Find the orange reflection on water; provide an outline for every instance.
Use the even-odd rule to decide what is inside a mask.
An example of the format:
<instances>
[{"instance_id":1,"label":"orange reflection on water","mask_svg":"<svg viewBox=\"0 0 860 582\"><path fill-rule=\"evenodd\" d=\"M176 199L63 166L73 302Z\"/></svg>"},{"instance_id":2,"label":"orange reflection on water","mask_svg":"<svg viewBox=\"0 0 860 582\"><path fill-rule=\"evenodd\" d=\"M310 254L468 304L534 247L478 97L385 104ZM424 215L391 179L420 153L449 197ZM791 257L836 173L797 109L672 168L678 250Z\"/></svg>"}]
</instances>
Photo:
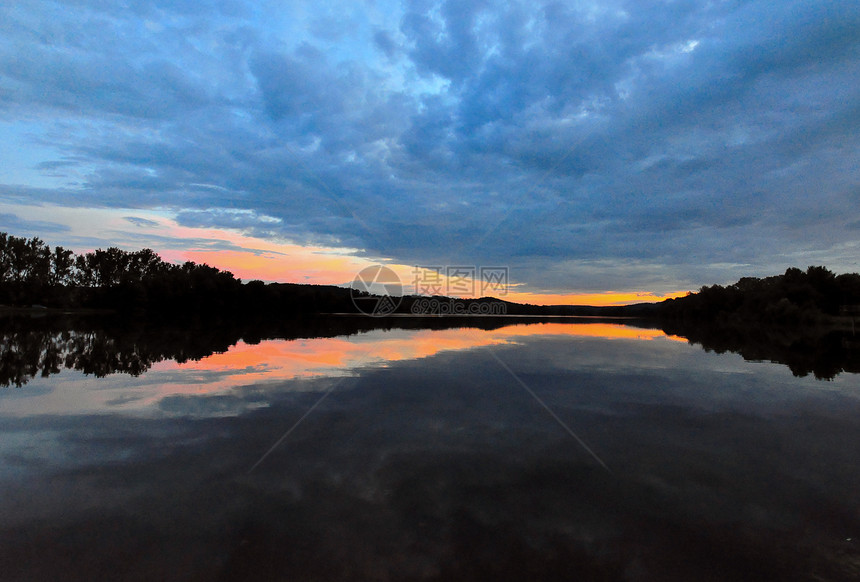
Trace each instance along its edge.
<instances>
[{"instance_id":1,"label":"orange reflection on water","mask_svg":"<svg viewBox=\"0 0 860 582\"><path fill-rule=\"evenodd\" d=\"M240 414L243 410L267 406L270 399L269 391L319 391L321 384L291 380L353 376L366 367L384 367L394 362L425 358L447 351L460 351L489 346L521 343L530 337L598 338L610 341L687 340L663 334L660 330L634 328L612 323L563 323L555 322L518 324L513 317L509 326L492 330L469 328L438 330L377 330L350 336L288 340L266 340L254 345L241 341L224 352L181 364L171 360L157 363L146 373L134 378L126 377L104 380L72 375L61 384L62 388L35 395L35 399L18 399L4 402L6 414L32 414L34 407L42 414L59 414L97 412L218 415ZM213 399L197 399L193 396L225 396ZM207 401L215 408L204 408Z\"/></svg>"},{"instance_id":2,"label":"orange reflection on water","mask_svg":"<svg viewBox=\"0 0 860 582\"><path fill-rule=\"evenodd\" d=\"M514 324L494 330L467 328L440 330L377 330L355 336L293 340L267 340L254 345L240 341L225 352L187 363L163 362L153 368L164 372L179 371L192 380L186 383L170 383L163 388L172 394L187 393L216 392L231 388L303 378L350 375L362 367L383 367L394 362L424 358L446 351L459 351L494 345L517 343L527 337L542 336L558 336L649 341L662 338L677 341L687 341L675 336L668 336L659 330L632 327L611 323L569 323L548 322L520 325Z\"/></svg>"},{"instance_id":3,"label":"orange reflection on water","mask_svg":"<svg viewBox=\"0 0 860 582\"><path fill-rule=\"evenodd\" d=\"M163 362L157 366L160 371L179 370L186 372L212 372L225 374L218 388L253 384L262 382L321 376L337 376L365 366L383 366L393 362L423 358L448 350L461 350L508 342L505 338L488 335L484 332L467 333L474 330L452 329L386 332L378 331L359 336L294 340L268 340L253 345L240 341L225 352L187 363ZM190 391L197 392L202 388L198 385Z\"/></svg>"},{"instance_id":4,"label":"orange reflection on water","mask_svg":"<svg viewBox=\"0 0 860 582\"><path fill-rule=\"evenodd\" d=\"M509 337L520 336L547 335L562 335L586 337L609 339L633 339L644 340L665 339L687 343L688 339L674 335L669 335L658 329L633 327L621 324L607 323L564 323L549 322L526 325L515 328L503 328Z\"/></svg>"},{"instance_id":5,"label":"orange reflection on water","mask_svg":"<svg viewBox=\"0 0 860 582\"><path fill-rule=\"evenodd\" d=\"M567 323L547 322L504 328L498 331L503 332L508 337L517 337L539 335L560 335L588 337L610 339L632 339L649 340L667 337L661 330L630 327L621 324L603 323Z\"/></svg>"}]
</instances>

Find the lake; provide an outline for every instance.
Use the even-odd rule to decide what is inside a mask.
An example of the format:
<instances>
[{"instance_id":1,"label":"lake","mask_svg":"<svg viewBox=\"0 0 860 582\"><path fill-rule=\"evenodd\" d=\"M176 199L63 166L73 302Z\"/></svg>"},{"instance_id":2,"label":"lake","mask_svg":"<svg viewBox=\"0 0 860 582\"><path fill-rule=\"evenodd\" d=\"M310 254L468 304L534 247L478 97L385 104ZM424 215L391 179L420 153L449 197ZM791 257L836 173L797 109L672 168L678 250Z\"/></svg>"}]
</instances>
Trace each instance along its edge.
<instances>
[{"instance_id":1,"label":"lake","mask_svg":"<svg viewBox=\"0 0 860 582\"><path fill-rule=\"evenodd\" d=\"M0 398L0 579L14 580L860 580L860 377L841 363L827 379L775 362L750 360L728 350L711 351L663 330L617 322L578 320L540 322L513 318L488 324L363 322L350 326L314 324L297 333L228 335L191 329L149 337L128 330L112 335L95 325L81 329L18 326L4 336Z\"/></svg>"}]
</instances>

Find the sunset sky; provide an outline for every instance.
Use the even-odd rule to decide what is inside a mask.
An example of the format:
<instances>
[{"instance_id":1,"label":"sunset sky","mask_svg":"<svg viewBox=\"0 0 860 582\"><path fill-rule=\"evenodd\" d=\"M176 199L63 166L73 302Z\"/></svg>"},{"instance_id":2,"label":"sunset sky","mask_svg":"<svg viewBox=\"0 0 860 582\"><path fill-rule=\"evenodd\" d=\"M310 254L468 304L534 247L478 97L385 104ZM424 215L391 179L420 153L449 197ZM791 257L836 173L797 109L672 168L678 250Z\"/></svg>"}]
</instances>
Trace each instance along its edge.
<instances>
[{"instance_id":1,"label":"sunset sky","mask_svg":"<svg viewBox=\"0 0 860 582\"><path fill-rule=\"evenodd\" d=\"M364 267L379 263L393 267L407 287L414 266L508 267L511 299L539 303L622 303L648 300L746 276L778 274L790 266L825 265L838 273L860 270L860 3L843 1L667 1L525 2L482 0L333 2L196 0L115 2L100 0L17 0L0 4L0 230L84 251L100 247L153 248L169 261L195 260L233 271L241 279L346 284Z\"/></svg>"}]
</instances>

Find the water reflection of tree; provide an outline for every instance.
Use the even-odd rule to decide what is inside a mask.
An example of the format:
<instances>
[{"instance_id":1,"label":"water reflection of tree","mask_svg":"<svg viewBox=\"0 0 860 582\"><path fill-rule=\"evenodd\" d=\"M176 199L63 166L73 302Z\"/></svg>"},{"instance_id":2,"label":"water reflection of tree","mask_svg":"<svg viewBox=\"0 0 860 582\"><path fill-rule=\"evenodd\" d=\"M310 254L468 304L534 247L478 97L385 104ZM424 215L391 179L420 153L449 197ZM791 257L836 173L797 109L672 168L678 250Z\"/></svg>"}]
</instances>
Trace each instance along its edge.
<instances>
[{"instance_id":1,"label":"water reflection of tree","mask_svg":"<svg viewBox=\"0 0 860 582\"><path fill-rule=\"evenodd\" d=\"M64 369L73 369L92 376L103 377L117 372L137 376L147 371L157 362L168 359L182 362L207 356L217 351L224 351L242 336L228 330L196 333L184 327L147 326L128 322L115 322L111 325L95 325L91 322L60 319L49 322L4 319L0 336L0 386L22 386L36 376L47 377Z\"/></svg>"},{"instance_id":2,"label":"water reflection of tree","mask_svg":"<svg viewBox=\"0 0 860 582\"><path fill-rule=\"evenodd\" d=\"M445 329L468 327L489 330L510 325L549 321L545 318L407 318L323 317L317 316L288 322L265 320L211 320L208 325L133 319L59 317L27 318L0 318L0 386L22 386L37 376L48 377L68 368L99 377L115 373L141 375L162 360L182 362L201 359L217 352L223 352L240 340L252 344L268 339L291 339L345 336L381 329ZM743 328L663 321L663 330L667 333L682 336L710 351L739 353L747 360L771 361L786 364L797 377L812 374L817 378L830 379L843 372L860 373L860 338L853 337L850 332L801 330L748 326ZM638 320L625 323L651 328L658 327L653 320ZM607 320L588 319L599 323ZM559 322L573 320L560 318Z\"/></svg>"},{"instance_id":3,"label":"water reflection of tree","mask_svg":"<svg viewBox=\"0 0 860 582\"><path fill-rule=\"evenodd\" d=\"M137 376L146 372L155 364L164 360L183 362L200 359L228 349L240 340L252 345L266 339L294 339L351 335L378 329L447 329L465 326L486 329L494 329L511 324L509 320L454 318L421 318L315 317L284 322L268 320L221 320L214 316L207 325L201 324L196 318L191 322L154 322L150 320L101 317L84 317L0 318L0 386L22 386L37 376L47 377L68 368L99 377L120 373Z\"/></svg>"},{"instance_id":4,"label":"water reflection of tree","mask_svg":"<svg viewBox=\"0 0 860 582\"><path fill-rule=\"evenodd\" d=\"M25 332L9 332L0 334L0 385L10 385L21 386L37 375L44 377L59 373L64 368L79 370L85 373L103 376L115 372L122 372L138 375L147 370L156 361L136 349L124 353L116 346L116 342L99 332L54 332L41 330Z\"/></svg>"},{"instance_id":5,"label":"water reflection of tree","mask_svg":"<svg viewBox=\"0 0 860 582\"><path fill-rule=\"evenodd\" d=\"M664 332L687 338L691 343L700 344L704 350L718 353L735 352L748 361L767 361L786 365L795 376L803 377L811 374L820 379L832 379L843 372L860 373L860 339L850 332L829 328L795 328L749 325L745 326L679 322L663 325Z\"/></svg>"}]
</instances>

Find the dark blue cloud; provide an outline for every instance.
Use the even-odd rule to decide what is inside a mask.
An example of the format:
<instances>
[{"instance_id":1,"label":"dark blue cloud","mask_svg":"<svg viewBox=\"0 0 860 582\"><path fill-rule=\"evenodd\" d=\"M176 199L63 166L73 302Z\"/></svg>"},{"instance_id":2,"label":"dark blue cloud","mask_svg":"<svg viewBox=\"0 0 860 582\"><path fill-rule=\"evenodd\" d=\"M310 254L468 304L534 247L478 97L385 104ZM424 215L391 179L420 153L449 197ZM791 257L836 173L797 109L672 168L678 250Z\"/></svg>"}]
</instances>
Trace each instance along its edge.
<instances>
[{"instance_id":1,"label":"dark blue cloud","mask_svg":"<svg viewBox=\"0 0 860 582\"><path fill-rule=\"evenodd\" d=\"M154 227L159 226L159 223L155 221L139 217L127 216L129 217L124 217L125 220L138 227L145 228L150 227Z\"/></svg>"},{"instance_id":2,"label":"dark blue cloud","mask_svg":"<svg viewBox=\"0 0 860 582\"><path fill-rule=\"evenodd\" d=\"M389 58L394 58L399 48L397 44L393 39L390 33L384 30L377 30L374 34L373 39L376 46Z\"/></svg>"},{"instance_id":3,"label":"dark blue cloud","mask_svg":"<svg viewBox=\"0 0 860 582\"><path fill-rule=\"evenodd\" d=\"M693 286L815 261L843 270L859 268L849 258L855 248L860 157L860 8L855 3L734 1L545 3L472 0L382 2L348 10L329 4L271 10L251 2L137 2L128 7L94 1L61 6L35 0L0 9L0 131L24 118L41 129L31 133L34 145L57 154L37 161L36 169L60 182L56 188L18 183L0 188L3 197L63 204L170 209L183 225L230 227L261 235L349 246L409 264L509 264L516 278L543 289Z\"/></svg>"}]
</instances>

